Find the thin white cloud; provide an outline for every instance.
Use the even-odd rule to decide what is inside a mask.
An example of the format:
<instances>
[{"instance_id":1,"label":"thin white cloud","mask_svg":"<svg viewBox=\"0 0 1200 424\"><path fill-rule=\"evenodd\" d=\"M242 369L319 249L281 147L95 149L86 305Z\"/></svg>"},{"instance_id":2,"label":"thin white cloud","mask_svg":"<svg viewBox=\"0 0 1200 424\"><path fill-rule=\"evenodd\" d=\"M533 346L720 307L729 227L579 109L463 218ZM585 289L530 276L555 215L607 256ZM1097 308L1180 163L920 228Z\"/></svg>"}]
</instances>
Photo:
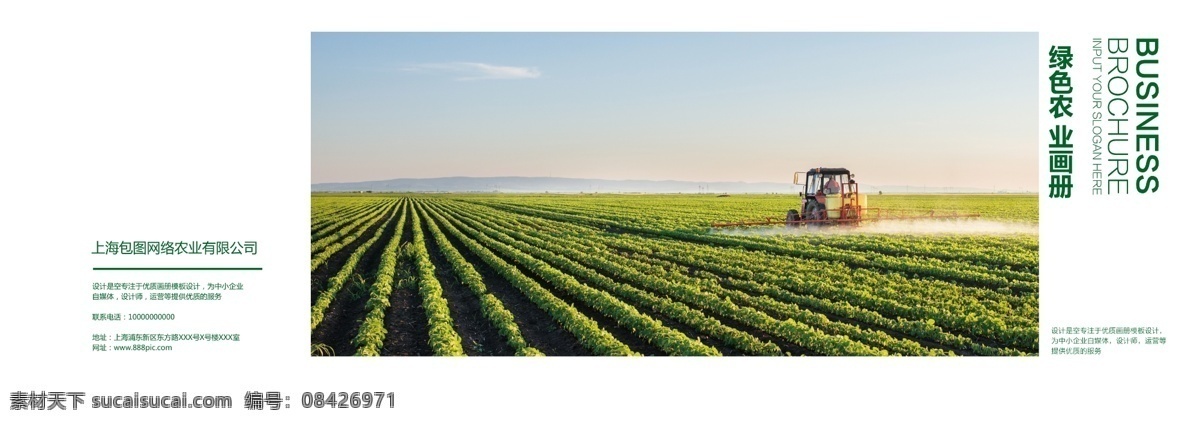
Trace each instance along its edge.
<instances>
[{"instance_id":1,"label":"thin white cloud","mask_svg":"<svg viewBox=\"0 0 1200 424\"><path fill-rule=\"evenodd\" d=\"M400 71L419 73L442 73L452 75L458 80L462 81L481 80L524 79L533 79L541 77L541 73L536 67L526 67L506 66L472 62L450 62L448 63L436 63L420 64L401 68Z\"/></svg>"}]
</instances>

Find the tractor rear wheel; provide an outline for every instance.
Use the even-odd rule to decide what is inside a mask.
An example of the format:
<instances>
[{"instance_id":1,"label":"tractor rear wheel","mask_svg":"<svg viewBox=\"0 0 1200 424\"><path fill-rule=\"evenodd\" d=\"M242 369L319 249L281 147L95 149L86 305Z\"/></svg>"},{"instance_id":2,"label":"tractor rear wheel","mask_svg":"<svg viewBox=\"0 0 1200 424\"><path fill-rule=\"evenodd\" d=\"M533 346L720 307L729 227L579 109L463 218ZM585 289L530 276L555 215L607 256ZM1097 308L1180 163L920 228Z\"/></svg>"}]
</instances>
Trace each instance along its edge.
<instances>
[{"instance_id":1,"label":"tractor rear wheel","mask_svg":"<svg viewBox=\"0 0 1200 424\"><path fill-rule=\"evenodd\" d=\"M814 199L809 199L805 205L804 209L804 219L809 220L817 220L824 219L821 213L823 206L818 202Z\"/></svg>"},{"instance_id":2,"label":"tractor rear wheel","mask_svg":"<svg viewBox=\"0 0 1200 424\"><path fill-rule=\"evenodd\" d=\"M798 221L802 220L800 214L796 209L792 209L787 212L786 221L786 226L791 227L795 227L799 226Z\"/></svg>"}]
</instances>

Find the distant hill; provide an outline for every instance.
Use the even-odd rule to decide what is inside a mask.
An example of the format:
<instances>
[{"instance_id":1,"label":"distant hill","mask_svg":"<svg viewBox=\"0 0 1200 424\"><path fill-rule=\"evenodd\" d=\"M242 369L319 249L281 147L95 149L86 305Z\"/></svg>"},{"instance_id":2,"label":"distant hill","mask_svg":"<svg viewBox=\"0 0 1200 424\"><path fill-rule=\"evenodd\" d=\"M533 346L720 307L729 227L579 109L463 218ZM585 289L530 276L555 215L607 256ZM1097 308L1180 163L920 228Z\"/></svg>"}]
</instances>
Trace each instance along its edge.
<instances>
[{"instance_id":1,"label":"distant hill","mask_svg":"<svg viewBox=\"0 0 1200 424\"><path fill-rule=\"evenodd\" d=\"M545 177L444 177L440 178L406 178L377 181L338 183L319 183L310 185L312 191L344 192L357 191L396 192L479 192L534 193L541 192L564 193L597 192L610 193L797 193L800 188L789 183L709 182L633 180L613 180ZM868 192L884 191L890 193L918 192L933 193L980 193L992 191L968 188L944 187L872 186L862 184L859 191Z\"/></svg>"}]
</instances>

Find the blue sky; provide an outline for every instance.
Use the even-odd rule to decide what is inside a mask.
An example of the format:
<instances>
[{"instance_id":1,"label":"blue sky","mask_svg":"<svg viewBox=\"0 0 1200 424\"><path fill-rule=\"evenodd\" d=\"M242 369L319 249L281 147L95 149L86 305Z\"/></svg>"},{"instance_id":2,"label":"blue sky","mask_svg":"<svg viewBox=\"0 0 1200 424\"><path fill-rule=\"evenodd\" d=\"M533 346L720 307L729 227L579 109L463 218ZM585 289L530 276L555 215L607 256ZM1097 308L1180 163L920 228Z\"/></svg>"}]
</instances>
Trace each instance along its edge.
<instances>
[{"instance_id":1,"label":"blue sky","mask_svg":"<svg viewBox=\"0 0 1200 424\"><path fill-rule=\"evenodd\" d=\"M793 171L819 166L851 168L862 183L1035 190L1038 172L1037 36L1032 33L931 33L927 34L859 33L317 33L312 36L312 177L314 183L448 176L524 176L711 181L789 182Z\"/></svg>"}]
</instances>

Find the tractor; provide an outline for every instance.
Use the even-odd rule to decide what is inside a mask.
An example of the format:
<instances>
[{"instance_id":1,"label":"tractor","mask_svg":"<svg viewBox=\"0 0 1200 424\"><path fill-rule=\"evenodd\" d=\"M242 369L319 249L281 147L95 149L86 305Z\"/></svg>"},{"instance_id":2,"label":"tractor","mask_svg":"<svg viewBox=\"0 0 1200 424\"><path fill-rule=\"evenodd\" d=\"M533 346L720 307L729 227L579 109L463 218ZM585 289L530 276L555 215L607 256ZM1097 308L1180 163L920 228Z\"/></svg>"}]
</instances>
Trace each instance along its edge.
<instances>
[{"instance_id":1,"label":"tractor","mask_svg":"<svg viewBox=\"0 0 1200 424\"><path fill-rule=\"evenodd\" d=\"M818 228L822 226L857 226L864 222L890 220L941 219L976 218L980 214L951 212L896 210L867 207L867 195L859 192L859 187L852 173L845 168L819 168L811 169L805 173L795 172L793 176L793 185L802 185L800 208L788 210L783 220L768 217L753 221L713 222L712 227L727 227L783 224L789 227L799 227Z\"/></svg>"}]
</instances>

